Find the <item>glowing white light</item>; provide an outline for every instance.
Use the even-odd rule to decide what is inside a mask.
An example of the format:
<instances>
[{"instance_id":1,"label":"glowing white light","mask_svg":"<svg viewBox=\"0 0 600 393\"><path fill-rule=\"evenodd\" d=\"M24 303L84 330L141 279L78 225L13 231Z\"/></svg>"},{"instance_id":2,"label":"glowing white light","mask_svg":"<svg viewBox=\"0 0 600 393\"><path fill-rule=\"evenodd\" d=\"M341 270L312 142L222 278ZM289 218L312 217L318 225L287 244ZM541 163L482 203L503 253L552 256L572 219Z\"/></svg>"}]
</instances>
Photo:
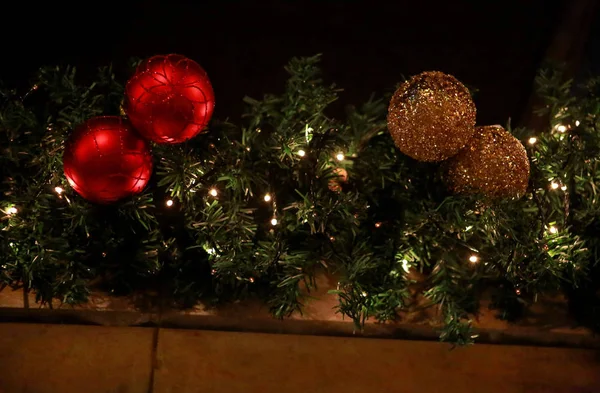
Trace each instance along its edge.
<instances>
[{"instance_id":1,"label":"glowing white light","mask_svg":"<svg viewBox=\"0 0 600 393\"><path fill-rule=\"evenodd\" d=\"M270 222L272 223L270 224L274 226L278 224L278 220L276 218L272 218Z\"/></svg>"},{"instance_id":2,"label":"glowing white light","mask_svg":"<svg viewBox=\"0 0 600 393\"><path fill-rule=\"evenodd\" d=\"M469 257L469 261L472 263L476 263L480 260L479 259L476 255L472 255Z\"/></svg>"},{"instance_id":3,"label":"glowing white light","mask_svg":"<svg viewBox=\"0 0 600 393\"><path fill-rule=\"evenodd\" d=\"M264 197L264 201L267 202L271 201L272 197L271 198L270 194L265 194Z\"/></svg>"},{"instance_id":4,"label":"glowing white light","mask_svg":"<svg viewBox=\"0 0 600 393\"><path fill-rule=\"evenodd\" d=\"M303 150L299 150L298 153L298 154L300 157L304 157L306 154L307 153Z\"/></svg>"},{"instance_id":5,"label":"glowing white light","mask_svg":"<svg viewBox=\"0 0 600 393\"><path fill-rule=\"evenodd\" d=\"M558 183L554 182L551 183L551 188L554 189L558 189L560 187Z\"/></svg>"},{"instance_id":6,"label":"glowing white light","mask_svg":"<svg viewBox=\"0 0 600 393\"><path fill-rule=\"evenodd\" d=\"M213 248L209 248L205 250L207 251L206 252L211 255L215 254L216 250Z\"/></svg>"},{"instance_id":7,"label":"glowing white light","mask_svg":"<svg viewBox=\"0 0 600 393\"><path fill-rule=\"evenodd\" d=\"M567 128L565 125L559 125L555 128L560 132L564 132L562 133L566 132Z\"/></svg>"},{"instance_id":8,"label":"glowing white light","mask_svg":"<svg viewBox=\"0 0 600 393\"><path fill-rule=\"evenodd\" d=\"M336 155L336 159L339 161L343 161L345 157L343 153L339 152L341 153L339 153Z\"/></svg>"},{"instance_id":9,"label":"glowing white light","mask_svg":"<svg viewBox=\"0 0 600 393\"><path fill-rule=\"evenodd\" d=\"M305 137L307 144L312 138L312 136L313 128L306 124L305 129Z\"/></svg>"},{"instance_id":10,"label":"glowing white light","mask_svg":"<svg viewBox=\"0 0 600 393\"><path fill-rule=\"evenodd\" d=\"M167 207L171 207L174 203L173 200L170 199L166 201L166 205Z\"/></svg>"},{"instance_id":11,"label":"glowing white light","mask_svg":"<svg viewBox=\"0 0 600 393\"><path fill-rule=\"evenodd\" d=\"M552 226L549 228L549 232L552 234L556 234L558 232L558 228L554 226Z\"/></svg>"},{"instance_id":12,"label":"glowing white light","mask_svg":"<svg viewBox=\"0 0 600 393\"><path fill-rule=\"evenodd\" d=\"M530 137L528 141L528 142L530 145L534 145L537 141L537 138L535 137Z\"/></svg>"},{"instance_id":13,"label":"glowing white light","mask_svg":"<svg viewBox=\"0 0 600 393\"><path fill-rule=\"evenodd\" d=\"M576 126L579 126L580 125L580 121L578 120L576 120L575 123Z\"/></svg>"},{"instance_id":14,"label":"glowing white light","mask_svg":"<svg viewBox=\"0 0 600 393\"><path fill-rule=\"evenodd\" d=\"M216 197L218 194L218 192L216 188L213 188L209 190L209 194L214 197Z\"/></svg>"},{"instance_id":15,"label":"glowing white light","mask_svg":"<svg viewBox=\"0 0 600 393\"><path fill-rule=\"evenodd\" d=\"M59 196L64 190L62 188L57 186L57 187L54 188L54 190Z\"/></svg>"},{"instance_id":16,"label":"glowing white light","mask_svg":"<svg viewBox=\"0 0 600 393\"><path fill-rule=\"evenodd\" d=\"M408 273L409 271L410 266L408 260L404 259L402 261L402 267L405 272Z\"/></svg>"},{"instance_id":17,"label":"glowing white light","mask_svg":"<svg viewBox=\"0 0 600 393\"><path fill-rule=\"evenodd\" d=\"M561 188L562 191L566 191L567 190L567 186L565 185L564 184Z\"/></svg>"},{"instance_id":18,"label":"glowing white light","mask_svg":"<svg viewBox=\"0 0 600 393\"><path fill-rule=\"evenodd\" d=\"M14 207L11 207L7 209L6 212L9 215L15 214L19 211Z\"/></svg>"}]
</instances>

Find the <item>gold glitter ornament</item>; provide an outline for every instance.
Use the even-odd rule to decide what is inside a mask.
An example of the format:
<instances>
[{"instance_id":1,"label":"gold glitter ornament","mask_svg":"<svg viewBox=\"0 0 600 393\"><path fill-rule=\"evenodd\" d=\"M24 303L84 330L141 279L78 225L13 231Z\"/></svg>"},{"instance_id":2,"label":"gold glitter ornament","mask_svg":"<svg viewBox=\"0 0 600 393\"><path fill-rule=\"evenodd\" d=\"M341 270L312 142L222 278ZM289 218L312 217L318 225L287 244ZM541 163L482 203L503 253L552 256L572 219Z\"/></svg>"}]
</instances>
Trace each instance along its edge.
<instances>
[{"instance_id":1,"label":"gold glitter ornament","mask_svg":"<svg viewBox=\"0 0 600 393\"><path fill-rule=\"evenodd\" d=\"M530 170L530 166L526 151L520 141L513 136L500 125L477 127L474 137L464 149L448 161L447 181L451 190L457 193L479 193L494 198L519 198L526 192Z\"/></svg>"},{"instance_id":2,"label":"gold glitter ornament","mask_svg":"<svg viewBox=\"0 0 600 393\"><path fill-rule=\"evenodd\" d=\"M462 83L452 76L436 71L418 74L402 84L394 94L390 102L387 121L389 131L396 145L401 152L419 161L435 162L444 160L457 154L468 142L473 135L476 118L476 108L468 90Z\"/></svg>"}]
</instances>

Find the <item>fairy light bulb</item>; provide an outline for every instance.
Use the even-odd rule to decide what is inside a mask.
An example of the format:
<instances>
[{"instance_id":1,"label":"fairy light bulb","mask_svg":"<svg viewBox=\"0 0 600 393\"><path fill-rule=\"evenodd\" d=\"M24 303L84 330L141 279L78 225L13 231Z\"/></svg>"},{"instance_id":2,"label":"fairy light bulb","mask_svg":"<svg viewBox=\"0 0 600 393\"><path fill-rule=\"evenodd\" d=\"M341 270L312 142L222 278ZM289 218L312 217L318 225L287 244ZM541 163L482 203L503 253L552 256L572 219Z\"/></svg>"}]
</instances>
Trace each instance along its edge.
<instances>
[{"instance_id":1,"label":"fairy light bulb","mask_svg":"<svg viewBox=\"0 0 600 393\"><path fill-rule=\"evenodd\" d=\"M472 255L469 257L469 261L472 263L477 263L479 260L478 256L474 255Z\"/></svg>"},{"instance_id":2,"label":"fairy light bulb","mask_svg":"<svg viewBox=\"0 0 600 393\"><path fill-rule=\"evenodd\" d=\"M303 150L299 150L298 153L298 154L300 157L304 157L306 154L307 153Z\"/></svg>"},{"instance_id":3,"label":"fairy light bulb","mask_svg":"<svg viewBox=\"0 0 600 393\"><path fill-rule=\"evenodd\" d=\"M378 228L380 228L382 224L381 222L377 222L376 224L375 222L375 227Z\"/></svg>"},{"instance_id":4,"label":"fairy light bulb","mask_svg":"<svg viewBox=\"0 0 600 393\"><path fill-rule=\"evenodd\" d=\"M170 199L166 201L166 206L169 207L173 206L174 203L173 200Z\"/></svg>"},{"instance_id":5,"label":"fairy light bulb","mask_svg":"<svg viewBox=\"0 0 600 393\"><path fill-rule=\"evenodd\" d=\"M272 197L271 198L270 194L265 194L264 197L264 201L267 202L271 201Z\"/></svg>"},{"instance_id":6,"label":"fairy light bulb","mask_svg":"<svg viewBox=\"0 0 600 393\"><path fill-rule=\"evenodd\" d=\"M558 125L556 128L559 132L563 133L567 131L567 127L566 126L561 124L562 125Z\"/></svg>"},{"instance_id":7,"label":"fairy light bulb","mask_svg":"<svg viewBox=\"0 0 600 393\"><path fill-rule=\"evenodd\" d=\"M270 225L276 226L278 224L278 220L276 218L272 218L270 222L272 224Z\"/></svg>"},{"instance_id":8,"label":"fairy light bulb","mask_svg":"<svg viewBox=\"0 0 600 393\"><path fill-rule=\"evenodd\" d=\"M344 154L341 152L340 152L336 155L336 159L339 161L343 161L345 158Z\"/></svg>"},{"instance_id":9,"label":"fairy light bulb","mask_svg":"<svg viewBox=\"0 0 600 393\"><path fill-rule=\"evenodd\" d=\"M561 186L561 190L564 191L568 190L567 189L567 187L568 186L565 185Z\"/></svg>"},{"instance_id":10,"label":"fairy light bulb","mask_svg":"<svg viewBox=\"0 0 600 393\"><path fill-rule=\"evenodd\" d=\"M528 142L530 145L534 145L537 141L537 138L535 137L530 137L528 141Z\"/></svg>"},{"instance_id":11,"label":"fairy light bulb","mask_svg":"<svg viewBox=\"0 0 600 393\"><path fill-rule=\"evenodd\" d=\"M555 226L551 226L550 228L549 226L549 231L551 234L555 234L558 233L558 228Z\"/></svg>"},{"instance_id":12,"label":"fairy light bulb","mask_svg":"<svg viewBox=\"0 0 600 393\"><path fill-rule=\"evenodd\" d=\"M63 188L62 188L58 186L54 188L54 190L58 195L62 194L63 190L64 192Z\"/></svg>"},{"instance_id":13,"label":"fairy light bulb","mask_svg":"<svg viewBox=\"0 0 600 393\"><path fill-rule=\"evenodd\" d=\"M18 212L17 208L13 207L11 207L7 209L6 212L8 215L12 215L18 213Z\"/></svg>"},{"instance_id":14,"label":"fairy light bulb","mask_svg":"<svg viewBox=\"0 0 600 393\"><path fill-rule=\"evenodd\" d=\"M408 260L404 259L402 261L402 266L403 270L407 273L409 273L410 266Z\"/></svg>"},{"instance_id":15,"label":"fairy light bulb","mask_svg":"<svg viewBox=\"0 0 600 393\"><path fill-rule=\"evenodd\" d=\"M216 197L218 194L218 192L216 188L212 188L209 190L209 194L214 197Z\"/></svg>"},{"instance_id":16,"label":"fairy light bulb","mask_svg":"<svg viewBox=\"0 0 600 393\"><path fill-rule=\"evenodd\" d=\"M575 123L576 126L579 126L581 124L579 120L576 120Z\"/></svg>"},{"instance_id":17,"label":"fairy light bulb","mask_svg":"<svg viewBox=\"0 0 600 393\"><path fill-rule=\"evenodd\" d=\"M558 183L554 182L551 183L551 188L554 190L558 189L560 187Z\"/></svg>"}]
</instances>

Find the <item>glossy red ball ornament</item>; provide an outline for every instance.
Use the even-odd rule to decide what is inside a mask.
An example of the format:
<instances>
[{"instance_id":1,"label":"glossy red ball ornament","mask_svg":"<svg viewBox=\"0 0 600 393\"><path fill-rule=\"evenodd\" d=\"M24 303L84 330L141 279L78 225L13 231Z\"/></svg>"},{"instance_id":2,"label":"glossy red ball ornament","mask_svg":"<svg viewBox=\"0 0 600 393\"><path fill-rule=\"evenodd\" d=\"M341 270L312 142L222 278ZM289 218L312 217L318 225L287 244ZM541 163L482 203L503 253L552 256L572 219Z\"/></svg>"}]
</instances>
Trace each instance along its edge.
<instances>
[{"instance_id":1,"label":"glossy red ball ornament","mask_svg":"<svg viewBox=\"0 0 600 393\"><path fill-rule=\"evenodd\" d=\"M214 92L206 72L199 64L183 56L174 54L164 56L160 55L152 57L140 64L132 77L126 84L124 109L136 130L144 137L157 143L167 143L171 144L180 143L190 139L202 132L207 125L213 113L215 103Z\"/></svg>"},{"instance_id":2,"label":"glossy red ball ornament","mask_svg":"<svg viewBox=\"0 0 600 393\"><path fill-rule=\"evenodd\" d=\"M74 130L67 140L63 157L64 173L69 183L78 194L90 201L103 204L111 203L128 196L141 192L147 184L152 174L152 158L148 142L137 134L129 122L118 116L93 117Z\"/></svg>"}]
</instances>

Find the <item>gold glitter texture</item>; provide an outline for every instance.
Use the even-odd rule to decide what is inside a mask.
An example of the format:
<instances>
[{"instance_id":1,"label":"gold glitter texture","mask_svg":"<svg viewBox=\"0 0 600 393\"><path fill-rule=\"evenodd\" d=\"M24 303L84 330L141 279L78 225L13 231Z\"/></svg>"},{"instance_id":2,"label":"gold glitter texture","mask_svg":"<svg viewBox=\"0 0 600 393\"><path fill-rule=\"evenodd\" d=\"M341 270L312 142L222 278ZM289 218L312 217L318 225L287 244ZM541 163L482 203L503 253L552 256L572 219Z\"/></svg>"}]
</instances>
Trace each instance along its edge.
<instances>
[{"instance_id":1,"label":"gold glitter texture","mask_svg":"<svg viewBox=\"0 0 600 393\"><path fill-rule=\"evenodd\" d=\"M450 189L457 193L478 193L494 198L519 198L526 192L530 170L530 166L526 151L522 143L499 125L477 127L474 137L464 149L448 161L448 170L447 179Z\"/></svg>"},{"instance_id":2,"label":"gold glitter texture","mask_svg":"<svg viewBox=\"0 0 600 393\"><path fill-rule=\"evenodd\" d=\"M420 73L401 85L392 97L388 112L388 128L397 147L405 154L419 161L435 162L444 160L455 155L466 145L473 135L476 118L476 108L466 87L454 77L437 71Z\"/></svg>"}]
</instances>

